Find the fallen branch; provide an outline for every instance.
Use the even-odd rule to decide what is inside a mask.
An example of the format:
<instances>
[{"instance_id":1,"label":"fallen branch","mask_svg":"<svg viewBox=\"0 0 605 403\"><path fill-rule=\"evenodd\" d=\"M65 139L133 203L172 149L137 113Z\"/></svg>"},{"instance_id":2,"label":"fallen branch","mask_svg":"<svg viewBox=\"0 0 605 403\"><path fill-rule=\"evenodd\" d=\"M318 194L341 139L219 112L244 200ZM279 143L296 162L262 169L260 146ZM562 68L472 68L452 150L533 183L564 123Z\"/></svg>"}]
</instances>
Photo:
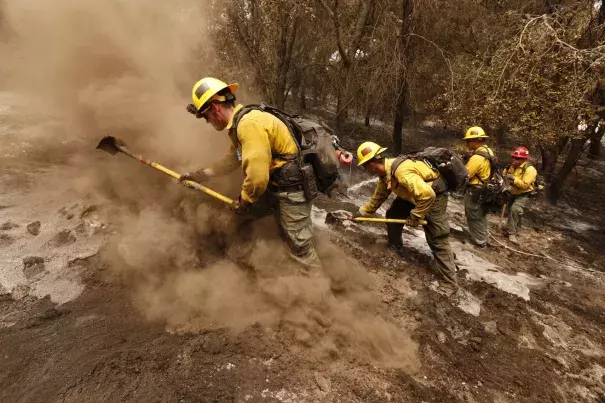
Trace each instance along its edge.
<instances>
[{"instance_id":1,"label":"fallen branch","mask_svg":"<svg viewBox=\"0 0 605 403\"><path fill-rule=\"evenodd\" d=\"M493 235L489 236L497 243L503 247L513 252L527 256L537 257L551 259L549 260L557 261L557 260L551 257L545 255L541 255L524 252L510 247L497 240Z\"/></svg>"}]
</instances>

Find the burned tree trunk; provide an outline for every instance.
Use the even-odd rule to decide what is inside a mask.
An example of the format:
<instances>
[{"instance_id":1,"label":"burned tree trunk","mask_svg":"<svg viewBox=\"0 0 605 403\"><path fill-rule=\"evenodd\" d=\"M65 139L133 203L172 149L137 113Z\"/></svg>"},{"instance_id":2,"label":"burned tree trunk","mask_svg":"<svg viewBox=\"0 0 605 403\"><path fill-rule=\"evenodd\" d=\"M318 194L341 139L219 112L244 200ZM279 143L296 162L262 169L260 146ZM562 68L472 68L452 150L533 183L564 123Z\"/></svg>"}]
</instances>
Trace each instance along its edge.
<instances>
[{"instance_id":1,"label":"burned tree trunk","mask_svg":"<svg viewBox=\"0 0 605 403\"><path fill-rule=\"evenodd\" d=\"M599 125L598 130L593 133L590 139L590 144L588 153L588 157L592 159L598 159L601 155L601 143L605 134L605 125Z\"/></svg>"},{"instance_id":2,"label":"burned tree trunk","mask_svg":"<svg viewBox=\"0 0 605 403\"><path fill-rule=\"evenodd\" d=\"M400 31L400 35L398 39L398 48L400 63L402 81L399 90L397 94L394 125L393 128L393 149L396 154L402 153L404 119L408 111L408 101L407 96L408 90L408 86L405 67L408 62L408 52L409 34L411 29L410 24L410 19L413 7L413 0L403 0L403 16Z\"/></svg>"},{"instance_id":3,"label":"burned tree trunk","mask_svg":"<svg viewBox=\"0 0 605 403\"><path fill-rule=\"evenodd\" d=\"M556 205L559 198L565 181L576 165L583 152L584 146L588 139L585 137L577 139L571 139L571 146L564 163L559 170L556 175L553 176L552 180L547 187L547 199L550 204Z\"/></svg>"}]
</instances>

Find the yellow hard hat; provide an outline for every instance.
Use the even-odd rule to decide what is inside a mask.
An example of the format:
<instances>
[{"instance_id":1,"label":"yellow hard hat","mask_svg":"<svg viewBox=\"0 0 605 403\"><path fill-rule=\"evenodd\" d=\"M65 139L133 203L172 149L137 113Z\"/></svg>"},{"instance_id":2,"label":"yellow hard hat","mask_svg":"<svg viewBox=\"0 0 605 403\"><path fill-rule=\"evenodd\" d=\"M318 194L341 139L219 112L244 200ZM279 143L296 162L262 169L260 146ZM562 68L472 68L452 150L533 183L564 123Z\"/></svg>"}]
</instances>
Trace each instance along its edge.
<instances>
[{"instance_id":1,"label":"yellow hard hat","mask_svg":"<svg viewBox=\"0 0 605 403\"><path fill-rule=\"evenodd\" d=\"M226 89L228 89L232 94L236 92L239 86L237 83L228 84L222 81L212 77L205 77L194 84L192 91L192 96L193 104L196 110L203 113L203 108L205 109L210 105L210 101L225 101L228 99L223 95L218 95L218 93Z\"/></svg>"},{"instance_id":2,"label":"yellow hard hat","mask_svg":"<svg viewBox=\"0 0 605 403\"><path fill-rule=\"evenodd\" d=\"M358 148L357 152L358 166L361 166L376 157L388 149L383 147L373 142L363 142Z\"/></svg>"},{"instance_id":3,"label":"yellow hard hat","mask_svg":"<svg viewBox=\"0 0 605 403\"><path fill-rule=\"evenodd\" d=\"M488 138L488 137L485 132L482 128L478 126L473 126L475 127L470 127L466 132L464 138L464 140L469 140L481 138Z\"/></svg>"}]
</instances>

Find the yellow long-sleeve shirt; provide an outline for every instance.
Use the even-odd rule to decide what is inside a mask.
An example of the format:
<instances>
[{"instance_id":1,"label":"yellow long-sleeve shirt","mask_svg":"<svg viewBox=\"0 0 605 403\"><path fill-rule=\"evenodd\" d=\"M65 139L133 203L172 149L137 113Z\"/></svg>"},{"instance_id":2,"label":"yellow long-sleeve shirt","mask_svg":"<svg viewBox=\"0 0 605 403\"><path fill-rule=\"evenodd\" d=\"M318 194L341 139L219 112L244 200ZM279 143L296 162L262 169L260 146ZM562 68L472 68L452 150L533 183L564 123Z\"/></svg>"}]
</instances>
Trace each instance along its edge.
<instances>
[{"instance_id":1,"label":"yellow long-sleeve shirt","mask_svg":"<svg viewBox=\"0 0 605 403\"><path fill-rule=\"evenodd\" d=\"M286 164L287 160L272 156L277 155L297 155L298 147L286 125L276 117L269 113L257 110L253 110L245 114L240 120L237 127L237 133L232 129L234 116L243 106L237 104L231 119L226 128L229 132L232 144L227 155L210 168L214 175L228 174L241 165L244 175L244 179L241 194L241 198L253 204L265 192L269 182L270 175L276 170Z\"/></svg>"},{"instance_id":2,"label":"yellow long-sleeve shirt","mask_svg":"<svg viewBox=\"0 0 605 403\"><path fill-rule=\"evenodd\" d=\"M537 170L532 166L527 164L527 162L525 162L515 169L511 166L510 166L504 170L504 175L509 175L509 174L514 176L514 182L512 183L511 192L514 195L518 195L526 193L531 192L535 189L535 184L537 176Z\"/></svg>"},{"instance_id":3,"label":"yellow long-sleeve shirt","mask_svg":"<svg viewBox=\"0 0 605 403\"><path fill-rule=\"evenodd\" d=\"M475 154L469 158L466 167L469 173L469 180L468 184L474 186L480 186L489 179L491 173L490 162L487 158L481 155ZM494 153L489 147L482 145L474 151L480 151L485 152L494 157Z\"/></svg>"},{"instance_id":4,"label":"yellow long-sleeve shirt","mask_svg":"<svg viewBox=\"0 0 605 403\"><path fill-rule=\"evenodd\" d=\"M399 197L412 202L415 206L411 214L423 219L428 212L436 196L435 192L432 188L432 182L439 177L439 173L431 169L425 162L421 161L406 160L396 169L394 177L391 176L392 165L396 158L385 159L385 164L386 176L380 176L377 186L373 195L369 202L361 208L361 212L365 215L373 214L384 202L393 191Z\"/></svg>"}]
</instances>

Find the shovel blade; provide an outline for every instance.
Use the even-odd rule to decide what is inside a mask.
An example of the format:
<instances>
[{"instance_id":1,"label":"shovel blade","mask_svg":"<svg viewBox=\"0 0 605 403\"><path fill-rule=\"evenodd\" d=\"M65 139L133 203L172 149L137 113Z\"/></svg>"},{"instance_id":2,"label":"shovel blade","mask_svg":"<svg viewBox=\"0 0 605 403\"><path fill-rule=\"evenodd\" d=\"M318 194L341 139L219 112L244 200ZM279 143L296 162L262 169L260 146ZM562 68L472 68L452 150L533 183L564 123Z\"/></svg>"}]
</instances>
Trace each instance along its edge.
<instances>
[{"instance_id":1,"label":"shovel blade","mask_svg":"<svg viewBox=\"0 0 605 403\"><path fill-rule=\"evenodd\" d=\"M121 150L117 147L122 144L120 144L119 140L112 136L105 136L99 143L96 148L107 152L111 154L112 155L114 155L120 151Z\"/></svg>"},{"instance_id":2,"label":"shovel blade","mask_svg":"<svg viewBox=\"0 0 605 403\"><path fill-rule=\"evenodd\" d=\"M348 212L343 210L337 210L339 211L329 212L326 214L325 223L330 225L331 224L342 224L343 220L348 220L351 214L351 213Z\"/></svg>"},{"instance_id":3,"label":"shovel blade","mask_svg":"<svg viewBox=\"0 0 605 403\"><path fill-rule=\"evenodd\" d=\"M325 219L325 224L331 225L332 224L340 223L341 221L334 213L330 212L328 212Z\"/></svg>"}]
</instances>

